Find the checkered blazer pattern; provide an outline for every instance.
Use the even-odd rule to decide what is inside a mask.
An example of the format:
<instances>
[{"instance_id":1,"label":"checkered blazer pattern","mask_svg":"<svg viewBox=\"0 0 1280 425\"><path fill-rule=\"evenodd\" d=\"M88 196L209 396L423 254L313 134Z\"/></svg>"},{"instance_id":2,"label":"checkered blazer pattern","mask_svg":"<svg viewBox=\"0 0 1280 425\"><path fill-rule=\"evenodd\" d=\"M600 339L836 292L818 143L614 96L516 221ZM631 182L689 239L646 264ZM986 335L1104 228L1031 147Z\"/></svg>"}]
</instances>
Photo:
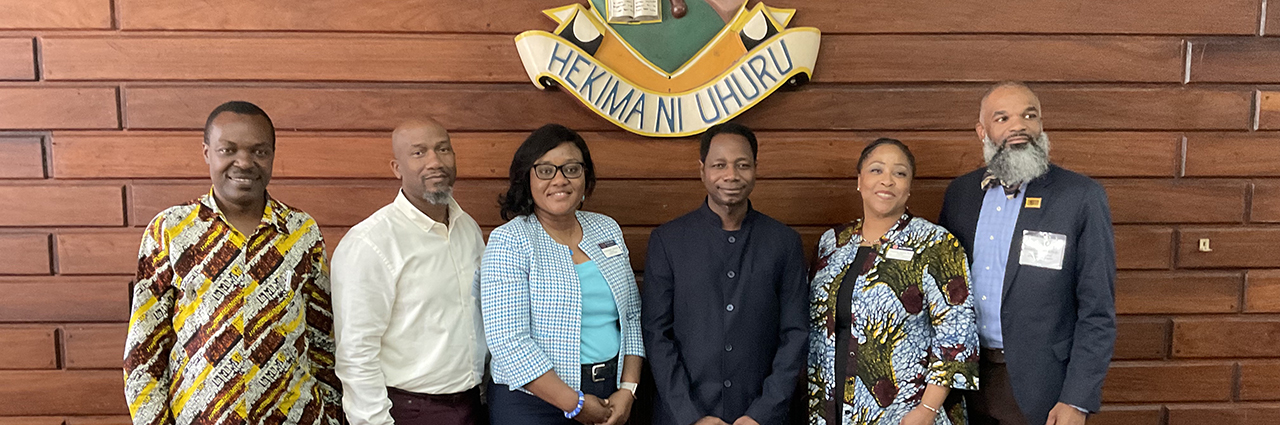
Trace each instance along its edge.
<instances>
[{"instance_id":1,"label":"checkered blazer pattern","mask_svg":"<svg viewBox=\"0 0 1280 425\"><path fill-rule=\"evenodd\" d=\"M581 288L570 249L557 243L548 235L534 215L520 216L493 230L482 258L479 274L483 320L486 339L492 355L491 368L494 382L519 389L551 369L572 388L579 389L581 380ZM644 356L640 326L640 300L635 277L621 230L614 219L601 214L579 211L576 215L583 229L583 239L579 246L598 267L612 290L619 312L621 331L621 351L618 357L618 371L622 369L623 355ZM610 241L622 248L621 254L609 257L604 254L600 245Z\"/></svg>"}]
</instances>

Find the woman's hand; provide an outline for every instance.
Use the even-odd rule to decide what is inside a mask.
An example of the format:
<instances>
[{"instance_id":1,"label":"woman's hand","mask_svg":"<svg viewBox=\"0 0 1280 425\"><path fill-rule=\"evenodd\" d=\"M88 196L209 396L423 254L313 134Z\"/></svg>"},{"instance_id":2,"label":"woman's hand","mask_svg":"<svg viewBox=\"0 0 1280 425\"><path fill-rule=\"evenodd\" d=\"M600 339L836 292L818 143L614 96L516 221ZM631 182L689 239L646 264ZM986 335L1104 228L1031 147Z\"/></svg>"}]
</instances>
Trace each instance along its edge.
<instances>
[{"instance_id":1,"label":"woman's hand","mask_svg":"<svg viewBox=\"0 0 1280 425\"><path fill-rule=\"evenodd\" d=\"M631 408L635 399L633 394L630 390L621 389L613 393L608 399L608 403L612 410L612 414L604 424L607 425L620 425L624 424L628 421Z\"/></svg>"},{"instance_id":2,"label":"woman's hand","mask_svg":"<svg viewBox=\"0 0 1280 425\"><path fill-rule=\"evenodd\" d=\"M610 406L608 401L600 399L594 395L586 394L584 397L583 409L573 419L583 424L592 425L603 423L609 419L613 412L612 406Z\"/></svg>"},{"instance_id":3,"label":"woman's hand","mask_svg":"<svg viewBox=\"0 0 1280 425\"><path fill-rule=\"evenodd\" d=\"M930 410L922 406L918 406L906 414L900 422L901 425L930 425L935 423L935 418L937 414Z\"/></svg>"}]
</instances>

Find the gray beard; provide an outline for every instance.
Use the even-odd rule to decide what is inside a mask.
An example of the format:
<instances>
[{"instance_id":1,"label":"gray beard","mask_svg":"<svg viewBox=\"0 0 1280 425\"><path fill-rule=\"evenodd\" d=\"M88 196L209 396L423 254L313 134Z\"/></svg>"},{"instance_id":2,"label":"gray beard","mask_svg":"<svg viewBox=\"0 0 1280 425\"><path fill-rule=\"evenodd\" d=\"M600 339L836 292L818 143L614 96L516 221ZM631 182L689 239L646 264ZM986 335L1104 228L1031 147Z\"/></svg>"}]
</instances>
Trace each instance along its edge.
<instances>
[{"instance_id":1,"label":"gray beard","mask_svg":"<svg viewBox=\"0 0 1280 425\"><path fill-rule=\"evenodd\" d=\"M1006 146L997 146L988 136L983 139L983 151L988 170L1005 184L1015 185L1028 182L1046 173L1049 169L1050 162L1049 158L1050 142L1047 133L1042 132L1039 136L1027 144L1022 148L1010 149Z\"/></svg>"},{"instance_id":2,"label":"gray beard","mask_svg":"<svg viewBox=\"0 0 1280 425\"><path fill-rule=\"evenodd\" d=\"M423 193L422 199L433 205L447 205L452 196L452 187L448 187L438 191L431 191L429 190Z\"/></svg>"}]
</instances>

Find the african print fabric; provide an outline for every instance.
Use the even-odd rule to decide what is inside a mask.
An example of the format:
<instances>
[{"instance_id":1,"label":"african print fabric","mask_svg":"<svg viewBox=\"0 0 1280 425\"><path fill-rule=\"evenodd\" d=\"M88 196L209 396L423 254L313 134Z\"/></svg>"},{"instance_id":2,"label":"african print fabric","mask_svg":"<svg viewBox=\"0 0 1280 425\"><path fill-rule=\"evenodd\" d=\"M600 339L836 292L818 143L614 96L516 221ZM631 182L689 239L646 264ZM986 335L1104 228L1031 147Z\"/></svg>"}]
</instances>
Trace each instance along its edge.
<instances>
[{"instance_id":1,"label":"african print fabric","mask_svg":"<svg viewBox=\"0 0 1280 425\"><path fill-rule=\"evenodd\" d=\"M969 298L968 262L959 241L943 228L907 213L874 245L861 270L851 270L861 239L861 220L828 230L821 237L811 285L811 310L808 371L808 415L810 424L828 424L828 412L840 411L843 424L895 425L918 405L928 384L967 390L977 390L979 344L974 310ZM852 322L846 371L834 371L836 351L836 295L842 282L855 284L852 293ZM935 425L962 424L966 423L962 404L953 403L944 405L945 414L936 416ZM837 379L845 379L844 394L832 395ZM856 279L844 279L849 272L856 273Z\"/></svg>"},{"instance_id":2,"label":"african print fabric","mask_svg":"<svg viewBox=\"0 0 1280 425\"><path fill-rule=\"evenodd\" d=\"M315 221L308 215L269 198L261 222L249 238L234 229L221 214L211 193L197 200L165 210L151 221L142 240L124 361L126 397L134 424L339 424L342 417L339 384L333 370L332 318L323 240Z\"/></svg>"}]
</instances>

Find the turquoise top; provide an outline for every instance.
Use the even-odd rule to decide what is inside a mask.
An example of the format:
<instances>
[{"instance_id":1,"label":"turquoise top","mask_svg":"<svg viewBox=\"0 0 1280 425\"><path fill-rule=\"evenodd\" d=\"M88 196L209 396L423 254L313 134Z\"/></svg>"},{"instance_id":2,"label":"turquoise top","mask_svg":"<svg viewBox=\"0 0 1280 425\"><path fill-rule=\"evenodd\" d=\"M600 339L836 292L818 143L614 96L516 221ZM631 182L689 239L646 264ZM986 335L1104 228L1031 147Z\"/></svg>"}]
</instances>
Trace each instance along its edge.
<instances>
[{"instance_id":1,"label":"turquoise top","mask_svg":"<svg viewBox=\"0 0 1280 425\"><path fill-rule=\"evenodd\" d=\"M621 347L621 334L618 309L611 289L593 260L574 265L581 284L582 313L581 326L581 363L586 364L600 363L617 357Z\"/></svg>"}]
</instances>

